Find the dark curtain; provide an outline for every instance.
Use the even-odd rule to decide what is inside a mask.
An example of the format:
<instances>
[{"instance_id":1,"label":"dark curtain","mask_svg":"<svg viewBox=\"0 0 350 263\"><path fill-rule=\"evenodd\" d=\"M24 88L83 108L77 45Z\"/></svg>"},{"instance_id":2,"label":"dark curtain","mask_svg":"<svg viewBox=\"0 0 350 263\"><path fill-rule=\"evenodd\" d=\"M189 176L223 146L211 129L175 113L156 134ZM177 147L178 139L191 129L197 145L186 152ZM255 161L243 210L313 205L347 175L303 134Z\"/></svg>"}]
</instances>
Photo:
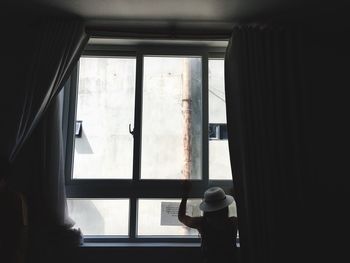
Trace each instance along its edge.
<instances>
[{"instance_id":1,"label":"dark curtain","mask_svg":"<svg viewBox=\"0 0 350 263\"><path fill-rule=\"evenodd\" d=\"M303 238L303 218L305 185L302 180L308 172L307 158L309 150L306 145L309 95L304 88L303 78L301 38L298 30L273 26L244 25L235 27L227 50L225 61L225 78L229 140L229 144L234 184L237 195L237 203L239 223L239 231L243 262L300 262L301 239Z\"/></svg>"},{"instance_id":2,"label":"dark curtain","mask_svg":"<svg viewBox=\"0 0 350 263\"><path fill-rule=\"evenodd\" d=\"M83 21L76 19L69 19L41 19L32 23L26 36L32 50L28 50L27 59L25 62L26 68L22 75L17 77L22 79L20 92L22 93L17 95L17 100L21 100L18 104L19 108L14 111L11 120L13 125L7 128L12 129L8 140L10 153L9 158L12 162L15 159L24 143L37 125L43 114L47 109L53 99L58 93L66 81L79 58L88 38L85 33L85 29Z\"/></svg>"},{"instance_id":3,"label":"dark curtain","mask_svg":"<svg viewBox=\"0 0 350 263\"><path fill-rule=\"evenodd\" d=\"M80 240L80 233L70 228L74 223L69 218L67 214L64 179L64 155L62 133L61 109L62 104L58 95L70 75L73 68L76 64L88 39L83 21L79 19L66 18L35 18L12 26L6 46L10 53L5 55L7 67L7 73L4 77L6 85L1 97L2 110L0 113L2 126L1 131L1 154L11 161L13 173L9 179L10 186L16 191L22 192L27 200L29 221L29 262L63 262L58 259L68 251L58 249L63 246L72 247L76 246ZM14 47L10 49L13 41Z\"/></svg>"}]
</instances>

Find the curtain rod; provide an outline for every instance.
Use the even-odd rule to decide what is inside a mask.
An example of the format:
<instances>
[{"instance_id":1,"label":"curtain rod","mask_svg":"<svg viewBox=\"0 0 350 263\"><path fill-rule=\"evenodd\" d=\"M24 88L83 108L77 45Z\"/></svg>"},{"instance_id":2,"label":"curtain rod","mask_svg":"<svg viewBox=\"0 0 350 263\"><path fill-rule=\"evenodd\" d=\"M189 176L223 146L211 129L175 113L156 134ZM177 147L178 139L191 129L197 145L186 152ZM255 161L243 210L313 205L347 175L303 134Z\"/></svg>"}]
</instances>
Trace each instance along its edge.
<instances>
[{"instance_id":1,"label":"curtain rod","mask_svg":"<svg viewBox=\"0 0 350 263\"><path fill-rule=\"evenodd\" d=\"M86 32L90 37L95 38L117 38L140 39L172 39L177 40L175 39L184 40L213 40L213 41L217 40L228 41L231 36L231 32L216 33L210 34L211 33L203 34L197 34L193 32L189 31L185 32L170 32L164 29L162 30L157 30L160 32L156 33L150 31L148 32L144 30L136 31L122 31L104 30L100 30L91 28L87 28Z\"/></svg>"}]
</instances>

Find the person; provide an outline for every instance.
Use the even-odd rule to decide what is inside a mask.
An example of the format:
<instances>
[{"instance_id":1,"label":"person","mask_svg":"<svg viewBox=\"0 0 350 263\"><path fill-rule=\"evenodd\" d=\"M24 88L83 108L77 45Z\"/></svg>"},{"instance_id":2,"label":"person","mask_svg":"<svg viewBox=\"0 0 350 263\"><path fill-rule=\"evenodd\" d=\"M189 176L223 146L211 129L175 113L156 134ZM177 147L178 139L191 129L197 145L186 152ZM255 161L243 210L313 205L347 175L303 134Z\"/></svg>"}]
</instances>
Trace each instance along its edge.
<instances>
[{"instance_id":1,"label":"person","mask_svg":"<svg viewBox=\"0 0 350 263\"><path fill-rule=\"evenodd\" d=\"M203 212L203 216L199 217L193 217L186 215L186 207L188 196L190 189L190 183L187 179L184 184L184 194L179 207L178 216L179 221L188 227L197 229L201 237L201 246L202 254L206 263L219 262L237 262L237 253L236 240L238 225L237 217L229 217L228 210L228 206L233 203L234 199L232 196L228 195L219 187L212 187L205 191L203 200L199 207Z\"/></svg>"},{"instance_id":2,"label":"person","mask_svg":"<svg viewBox=\"0 0 350 263\"><path fill-rule=\"evenodd\" d=\"M9 162L4 158L0 158L0 262L13 263L22 263L25 261L26 251L26 245L27 233L26 229L27 225L27 207L23 195L10 189L7 180L10 175L11 168Z\"/></svg>"}]
</instances>

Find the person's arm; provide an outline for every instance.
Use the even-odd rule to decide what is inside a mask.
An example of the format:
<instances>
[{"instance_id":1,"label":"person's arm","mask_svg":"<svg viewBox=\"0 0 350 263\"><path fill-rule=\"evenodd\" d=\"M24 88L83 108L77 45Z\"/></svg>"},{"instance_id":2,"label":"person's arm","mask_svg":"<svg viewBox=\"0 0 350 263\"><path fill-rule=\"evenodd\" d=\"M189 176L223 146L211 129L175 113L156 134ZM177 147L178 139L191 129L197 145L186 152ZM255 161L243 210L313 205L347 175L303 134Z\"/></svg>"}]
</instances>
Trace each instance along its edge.
<instances>
[{"instance_id":1,"label":"person's arm","mask_svg":"<svg viewBox=\"0 0 350 263\"><path fill-rule=\"evenodd\" d=\"M237 198L236 192L234 187L233 187L229 190L229 194L234 198L234 202L236 202ZM238 225L238 218L236 216L233 216L229 217L229 220L233 223L237 225Z\"/></svg>"},{"instance_id":2,"label":"person's arm","mask_svg":"<svg viewBox=\"0 0 350 263\"><path fill-rule=\"evenodd\" d=\"M229 220L233 223L237 225L238 225L238 218L234 216L230 216L232 217L229 217Z\"/></svg>"},{"instance_id":3,"label":"person's arm","mask_svg":"<svg viewBox=\"0 0 350 263\"><path fill-rule=\"evenodd\" d=\"M184 188L185 188L183 197L180 204L178 214L178 220L188 227L193 228L199 229L201 225L201 217L193 217L186 215L186 210L188 195L190 188L190 183L189 181L185 181L184 184Z\"/></svg>"},{"instance_id":4,"label":"person's arm","mask_svg":"<svg viewBox=\"0 0 350 263\"><path fill-rule=\"evenodd\" d=\"M238 218L236 216L233 216L229 217L229 219L230 223L234 226L233 229L234 231L233 233L235 240L237 236L238 226Z\"/></svg>"}]
</instances>

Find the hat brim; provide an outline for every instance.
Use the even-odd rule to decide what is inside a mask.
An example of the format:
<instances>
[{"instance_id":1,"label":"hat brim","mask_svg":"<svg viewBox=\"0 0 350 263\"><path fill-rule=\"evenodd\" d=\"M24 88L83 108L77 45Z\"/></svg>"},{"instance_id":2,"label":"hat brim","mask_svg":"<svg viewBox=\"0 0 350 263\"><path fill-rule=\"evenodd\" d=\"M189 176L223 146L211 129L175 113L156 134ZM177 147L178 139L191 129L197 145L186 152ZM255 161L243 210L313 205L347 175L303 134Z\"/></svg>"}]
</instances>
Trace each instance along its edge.
<instances>
[{"instance_id":1,"label":"hat brim","mask_svg":"<svg viewBox=\"0 0 350 263\"><path fill-rule=\"evenodd\" d=\"M228 195L226 195L226 198L222 200L215 202L209 203L205 201L202 201L199 207L203 212L212 212L217 211L229 206L229 205L233 203L234 199L232 196Z\"/></svg>"}]
</instances>

